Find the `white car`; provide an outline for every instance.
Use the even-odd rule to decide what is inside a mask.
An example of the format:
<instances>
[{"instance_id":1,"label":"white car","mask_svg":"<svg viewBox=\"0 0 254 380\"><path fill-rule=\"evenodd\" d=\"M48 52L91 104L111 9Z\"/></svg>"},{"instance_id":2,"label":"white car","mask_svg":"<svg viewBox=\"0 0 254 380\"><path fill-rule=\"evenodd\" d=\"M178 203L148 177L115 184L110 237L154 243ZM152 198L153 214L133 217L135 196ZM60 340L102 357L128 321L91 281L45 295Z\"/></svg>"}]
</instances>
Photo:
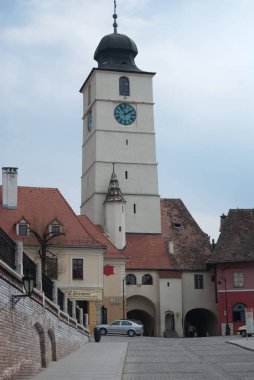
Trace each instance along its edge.
<instances>
[{"instance_id":1,"label":"white car","mask_svg":"<svg viewBox=\"0 0 254 380\"><path fill-rule=\"evenodd\" d=\"M144 328L142 324L129 320L115 320L115 321L109 324L104 324L96 325L96 329L100 329L101 335L112 334L126 334L132 337L136 335L143 335L144 331Z\"/></svg>"},{"instance_id":2,"label":"white car","mask_svg":"<svg viewBox=\"0 0 254 380\"><path fill-rule=\"evenodd\" d=\"M246 337L247 335L246 325L239 327L237 331L239 332L242 337ZM252 336L254 333L248 333L248 336Z\"/></svg>"}]
</instances>

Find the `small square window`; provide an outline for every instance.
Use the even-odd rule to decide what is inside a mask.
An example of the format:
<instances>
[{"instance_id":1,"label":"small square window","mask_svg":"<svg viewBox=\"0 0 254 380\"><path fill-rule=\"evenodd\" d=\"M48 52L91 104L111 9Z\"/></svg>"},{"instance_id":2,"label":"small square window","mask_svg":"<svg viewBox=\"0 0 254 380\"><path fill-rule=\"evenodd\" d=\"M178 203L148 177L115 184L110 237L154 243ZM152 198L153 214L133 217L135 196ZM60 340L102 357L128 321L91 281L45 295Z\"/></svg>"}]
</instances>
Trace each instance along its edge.
<instances>
[{"instance_id":1,"label":"small square window","mask_svg":"<svg viewBox=\"0 0 254 380\"><path fill-rule=\"evenodd\" d=\"M55 224L51 225L51 233L56 234L60 233L61 231L61 226L58 224Z\"/></svg>"},{"instance_id":2,"label":"small square window","mask_svg":"<svg viewBox=\"0 0 254 380\"><path fill-rule=\"evenodd\" d=\"M18 233L20 236L27 236L28 234L28 228L27 224L22 223L24 224L19 224Z\"/></svg>"}]
</instances>

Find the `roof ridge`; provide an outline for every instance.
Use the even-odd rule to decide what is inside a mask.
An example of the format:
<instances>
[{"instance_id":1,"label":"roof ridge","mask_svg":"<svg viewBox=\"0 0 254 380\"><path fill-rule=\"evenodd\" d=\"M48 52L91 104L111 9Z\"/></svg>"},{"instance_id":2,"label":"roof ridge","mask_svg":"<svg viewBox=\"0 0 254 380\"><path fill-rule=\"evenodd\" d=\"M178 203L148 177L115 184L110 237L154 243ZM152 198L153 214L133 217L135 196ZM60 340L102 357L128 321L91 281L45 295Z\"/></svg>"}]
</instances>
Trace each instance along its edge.
<instances>
[{"instance_id":1,"label":"roof ridge","mask_svg":"<svg viewBox=\"0 0 254 380\"><path fill-rule=\"evenodd\" d=\"M87 233L91 238L92 239L102 246L107 247L101 243L95 238L92 236L91 235L89 231L87 231L87 230L83 224L82 223L80 219L80 217L86 217L92 225L93 224L96 228L96 225L85 215L76 215L77 218L79 222L82 227ZM100 232L99 229L98 231Z\"/></svg>"}]
</instances>

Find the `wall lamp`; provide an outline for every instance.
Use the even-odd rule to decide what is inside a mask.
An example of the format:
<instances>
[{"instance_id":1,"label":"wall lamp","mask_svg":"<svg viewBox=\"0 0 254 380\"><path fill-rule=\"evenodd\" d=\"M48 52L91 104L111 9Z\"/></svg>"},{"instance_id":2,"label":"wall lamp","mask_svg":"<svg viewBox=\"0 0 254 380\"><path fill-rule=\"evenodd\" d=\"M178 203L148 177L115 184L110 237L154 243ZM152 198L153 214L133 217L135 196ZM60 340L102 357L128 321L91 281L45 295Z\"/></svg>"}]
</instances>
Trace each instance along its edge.
<instances>
[{"instance_id":1,"label":"wall lamp","mask_svg":"<svg viewBox=\"0 0 254 380\"><path fill-rule=\"evenodd\" d=\"M36 286L35 278L30 274L23 276L22 281L24 289L26 294L18 295L12 295L11 302L12 300L12 308L14 308L17 302L19 302L20 299L24 297L31 297L31 295L35 286Z\"/></svg>"}]
</instances>

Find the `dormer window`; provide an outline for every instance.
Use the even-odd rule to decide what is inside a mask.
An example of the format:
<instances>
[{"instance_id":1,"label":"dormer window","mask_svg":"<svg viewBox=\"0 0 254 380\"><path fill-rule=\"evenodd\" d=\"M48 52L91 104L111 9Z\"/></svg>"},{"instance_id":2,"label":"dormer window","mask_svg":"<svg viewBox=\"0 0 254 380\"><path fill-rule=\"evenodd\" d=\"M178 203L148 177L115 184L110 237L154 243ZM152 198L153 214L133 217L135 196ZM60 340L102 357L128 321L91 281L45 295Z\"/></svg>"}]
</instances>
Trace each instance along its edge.
<instances>
[{"instance_id":1,"label":"dormer window","mask_svg":"<svg viewBox=\"0 0 254 380\"><path fill-rule=\"evenodd\" d=\"M62 227L60 223L57 220L53 222L49 225L49 232L53 234L57 234L56 235L61 233L62 231Z\"/></svg>"},{"instance_id":2,"label":"dormer window","mask_svg":"<svg viewBox=\"0 0 254 380\"><path fill-rule=\"evenodd\" d=\"M19 221L20 222L16 224L16 231L17 235L22 236L28 236L29 234L29 226L26 220L24 219L23 219Z\"/></svg>"}]
</instances>

